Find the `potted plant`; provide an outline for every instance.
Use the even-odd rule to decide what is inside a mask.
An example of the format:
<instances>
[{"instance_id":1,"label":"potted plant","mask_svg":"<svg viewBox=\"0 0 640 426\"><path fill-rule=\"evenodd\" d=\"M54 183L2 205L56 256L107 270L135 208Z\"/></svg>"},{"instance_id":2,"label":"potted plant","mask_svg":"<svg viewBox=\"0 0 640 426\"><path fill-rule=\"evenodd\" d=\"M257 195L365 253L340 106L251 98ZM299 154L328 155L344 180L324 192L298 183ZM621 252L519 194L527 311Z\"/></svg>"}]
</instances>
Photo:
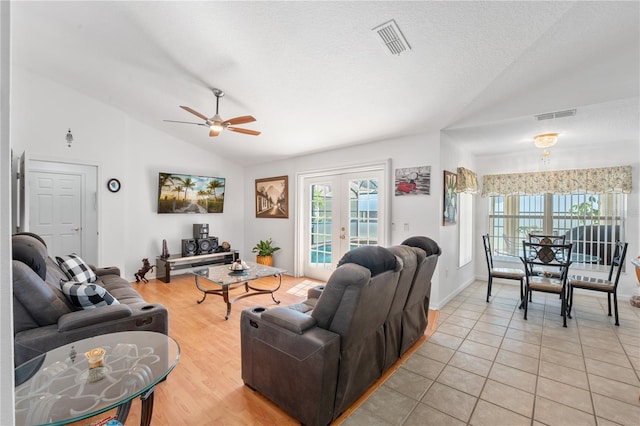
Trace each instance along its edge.
<instances>
[{"instance_id":1,"label":"potted plant","mask_svg":"<svg viewBox=\"0 0 640 426\"><path fill-rule=\"evenodd\" d=\"M256 262L263 265L272 266L273 264L273 253L281 249L278 247L274 246L271 237L267 240L261 240L256 244L252 250L252 253L256 253Z\"/></svg>"}]
</instances>

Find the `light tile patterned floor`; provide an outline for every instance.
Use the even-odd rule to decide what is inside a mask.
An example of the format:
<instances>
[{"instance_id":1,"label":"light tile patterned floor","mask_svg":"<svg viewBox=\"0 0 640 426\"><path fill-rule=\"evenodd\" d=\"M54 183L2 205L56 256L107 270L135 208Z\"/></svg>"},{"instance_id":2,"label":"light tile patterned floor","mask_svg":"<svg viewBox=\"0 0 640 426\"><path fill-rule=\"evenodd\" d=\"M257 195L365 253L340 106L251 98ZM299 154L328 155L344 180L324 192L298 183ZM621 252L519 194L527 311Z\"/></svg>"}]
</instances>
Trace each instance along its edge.
<instances>
[{"instance_id":1,"label":"light tile patterned floor","mask_svg":"<svg viewBox=\"0 0 640 426\"><path fill-rule=\"evenodd\" d=\"M640 309L631 307L627 301L619 301L621 327L613 326L613 317L607 317L607 299L586 295L575 295L573 318L568 320L568 327L563 329L559 300L556 295L535 293L529 306L528 321L523 320L523 311L517 309L519 289L517 285L494 283L491 303L486 303L486 282L476 282L441 309L437 331L350 416L343 422L344 426L375 425L509 425L640 425Z\"/></svg>"},{"instance_id":2,"label":"light tile patterned floor","mask_svg":"<svg viewBox=\"0 0 640 426\"><path fill-rule=\"evenodd\" d=\"M294 286L287 291L287 293L299 296L305 298L307 297L307 291L311 288L320 285L325 284L321 282L307 280L303 280L303 281Z\"/></svg>"}]
</instances>

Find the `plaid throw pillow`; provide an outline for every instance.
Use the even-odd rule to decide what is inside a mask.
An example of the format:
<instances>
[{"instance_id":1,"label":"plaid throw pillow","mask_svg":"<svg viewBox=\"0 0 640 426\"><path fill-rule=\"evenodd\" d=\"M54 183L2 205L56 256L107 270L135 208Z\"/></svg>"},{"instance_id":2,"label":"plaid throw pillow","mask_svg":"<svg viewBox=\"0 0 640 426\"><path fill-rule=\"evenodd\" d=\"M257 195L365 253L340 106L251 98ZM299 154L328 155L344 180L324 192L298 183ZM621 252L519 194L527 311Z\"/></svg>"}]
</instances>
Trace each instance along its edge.
<instances>
[{"instance_id":1,"label":"plaid throw pillow","mask_svg":"<svg viewBox=\"0 0 640 426\"><path fill-rule=\"evenodd\" d=\"M80 283L89 283L97 281L97 277L91 269L79 256L74 253L67 256L56 257L58 264L70 281L74 281Z\"/></svg>"},{"instance_id":2,"label":"plaid throw pillow","mask_svg":"<svg viewBox=\"0 0 640 426\"><path fill-rule=\"evenodd\" d=\"M90 309L102 306L117 304L119 304L118 300L113 297L106 289L96 284L87 284L70 281L62 284L62 290L65 295L75 307L82 309Z\"/></svg>"}]
</instances>

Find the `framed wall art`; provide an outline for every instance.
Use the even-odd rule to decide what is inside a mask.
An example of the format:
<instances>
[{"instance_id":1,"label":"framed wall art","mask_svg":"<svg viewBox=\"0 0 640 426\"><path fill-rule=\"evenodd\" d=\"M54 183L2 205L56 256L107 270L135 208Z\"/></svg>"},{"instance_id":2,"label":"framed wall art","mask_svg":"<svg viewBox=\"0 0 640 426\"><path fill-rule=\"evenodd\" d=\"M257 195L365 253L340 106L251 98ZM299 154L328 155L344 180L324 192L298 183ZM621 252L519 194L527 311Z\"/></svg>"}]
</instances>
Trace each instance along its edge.
<instances>
[{"instance_id":1,"label":"framed wall art","mask_svg":"<svg viewBox=\"0 0 640 426\"><path fill-rule=\"evenodd\" d=\"M456 174L445 170L443 182L444 182L443 203L443 226L456 225L457 203L457 195L456 190L457 178Z\"/></svg>"},{"instance_id":2,"label":"framed wall art","mask_svg":"<svg viewBox=\"0 0 640 426\"><path fill-rule=\"evenodd\" d=\"M410 195L430 195L430 178L431 166L418 166L420 167L400 168L395 170L395 196Z\"/></svg>"},{"instance_id":3,"label":"framed wall art","mask_svg":"<svg viewBox=\"0 0 640 426\"><path fill-rule=\"evenodd\" d=\"M225 193L225 178L169 173L159 173L157 209L158 214L171 213L194 214L203 213L223 213Z\"/></svg>"},{"instance_id":4,"label":"framed wall art","mask_svg":"<svg viewBox=\"0 0 640 426\"><path fill-rule=\"evenodd\" d=\"M272 178L256 179L255 183L256 218L288 218L288 176L281 176Z\"/></svg>"}]
</instances>

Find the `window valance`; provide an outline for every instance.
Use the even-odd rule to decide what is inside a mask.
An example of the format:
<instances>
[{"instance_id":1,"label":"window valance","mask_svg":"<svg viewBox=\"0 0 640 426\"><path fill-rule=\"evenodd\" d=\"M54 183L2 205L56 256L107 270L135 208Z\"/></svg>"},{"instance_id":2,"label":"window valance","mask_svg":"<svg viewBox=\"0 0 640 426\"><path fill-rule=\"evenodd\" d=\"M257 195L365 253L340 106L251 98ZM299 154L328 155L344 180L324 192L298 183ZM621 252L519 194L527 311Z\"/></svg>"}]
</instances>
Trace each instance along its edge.
<instances>
[{"instance_id":1,"label":"window valance","mask_svg":"<svg viewBox=\"0 0 640 426\"><path fill-rule=\"evenodd\" d=\"M457 167L457 176L456 193L477 193L478 191L477 175L474 172L463 167Z\"/></svg>"},{"instance_id":2,"label":"window valance","mask_svg":"<svg viewBox=\"0 0 640 426\"><path fill-rule=\"evenodd\" d=\"M564 194L579 191L596 194L609 192L628 193L632 192L632 166L626 166L584 169L524 173L491 175L482 176L482 196L496 195L500 196L515 195L535 195L547 193Z\"/></svg>"}]
</instances>

